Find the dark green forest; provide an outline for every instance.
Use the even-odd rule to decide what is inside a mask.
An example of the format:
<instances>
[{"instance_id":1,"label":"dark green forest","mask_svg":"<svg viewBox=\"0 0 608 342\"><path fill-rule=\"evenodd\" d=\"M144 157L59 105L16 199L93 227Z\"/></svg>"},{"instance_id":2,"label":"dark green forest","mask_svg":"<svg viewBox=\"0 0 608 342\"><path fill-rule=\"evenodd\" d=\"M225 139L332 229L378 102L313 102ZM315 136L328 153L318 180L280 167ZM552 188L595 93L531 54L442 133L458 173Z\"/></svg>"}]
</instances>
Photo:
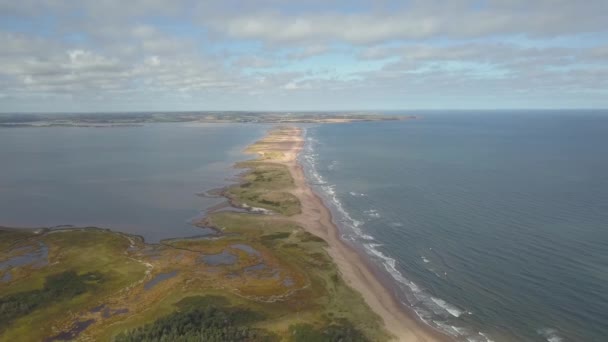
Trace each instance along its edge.
<instances>
[{"instance_id":1,"label":"dark green forest","mask_svg":"<svg viewBox=\"0 0 608 342\"><path fill-rule=\"evenodd\" d=\"M341 319L340 321L327 325L321 328L316 328L309 324L298 324L290 326L290 331L294 342L345 342L365 342L370 341L364 335L349 322Z\"/></svg>"},{"instance_id":2,"label":"dark green forest","mask_svg":"<svg viewBox=\"0 0 608 342\"><path fill-rule=\"evenodd\" d=\"M276 337L268 331L252 328L247 325L259 319L259 315L239 308L222 308L214 306L208 306L203 308L189 308L185 310L181 310L160 319L155 322L119 335L116 339L117 342L178 341L182 342L199 341L219 342L226 341L277 341Z\"/></svg>"},{"instance_id":3,"label":"dark green forest","mask_svg":"<svg viewBox=\"0 0 608 342\"><path fill-rule=\"evenodd\" d=\"M48 303L72 298L86 292L95 284L103 281L102 275L98 273L88 273L80 275L73 271L68 271L48 276L42 289L33 290L10 295L0 298L0 330L4 328L12 321L28 314L37 308L45 305Z\"/></svg>"},{"instance_id":4,"label":"dark green forest","mask_svg":"<svg viewBox=\"0 0 608 342\"><path fill-rule=\"evenodd\" d=\"M152 323L121 334L116 338L115 342L163 342L167 341L188 342L200 341L213 342L235 341L244 342L273 342L279 340L278 336L269 331L251 327L255 323L267 319L262 315L244 308L228 306L228 301L221 297L213 296L189 297L177 304L179 310ZM349 322L345 320L337 320L319 328L309 324L300 324L292 325L289 330L292 342L365 342L369 341L364 335Z\"/></svg>"}]
</instances>

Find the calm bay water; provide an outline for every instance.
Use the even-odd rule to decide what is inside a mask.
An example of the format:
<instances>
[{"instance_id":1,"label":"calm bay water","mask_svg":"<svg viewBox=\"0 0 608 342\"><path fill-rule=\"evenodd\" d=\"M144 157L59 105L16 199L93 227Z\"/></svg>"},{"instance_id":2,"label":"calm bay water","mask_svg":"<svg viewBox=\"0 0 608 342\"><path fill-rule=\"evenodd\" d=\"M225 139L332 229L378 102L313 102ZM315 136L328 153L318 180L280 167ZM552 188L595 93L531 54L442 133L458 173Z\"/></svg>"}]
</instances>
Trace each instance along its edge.
<instances>
[{"instance_id":1,"label":"calm bay water","mask_svg":"<svg viewBox=\"0 0 608 342\"><path fill-rule=\"evenodd\" d=\"M308 143L303 160L309 177L331 208L346 238L352 240L378 262L393 280L400 298L415 310L422 319L463 341L608 341L608 112L556 112L430 113L420 120L316 126L307 129Z\"/></svg>"},{"instance_id":2,"label":"calm bay water","mask_svg":"<svg viewBox=\"0 0 608 342\"><path fill-rule=\"evenodd\" d=\"M243 148L263 135L266 127L262 125L228 124L191 125L185 124L153 124L140 127L92 128L0 128L0 225L22 227L45 227L61 225L96 226L115 229L144 236L147 241L155 242L165 238L200 235L206 232L191 225L191 220L222 200L200 197L195 194L228 184L226 180L237 173L232 167L235 161L247 158L242 152Z\"/></svg>"}]
</instances>

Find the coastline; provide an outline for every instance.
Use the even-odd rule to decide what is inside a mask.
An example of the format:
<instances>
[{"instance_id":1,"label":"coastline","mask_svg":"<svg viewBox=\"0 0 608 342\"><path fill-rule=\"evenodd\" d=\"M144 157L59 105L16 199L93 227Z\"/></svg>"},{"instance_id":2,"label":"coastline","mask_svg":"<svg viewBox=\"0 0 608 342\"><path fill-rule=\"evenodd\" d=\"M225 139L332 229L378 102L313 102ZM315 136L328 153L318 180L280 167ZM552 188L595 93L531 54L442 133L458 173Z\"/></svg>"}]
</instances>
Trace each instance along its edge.
<instances>
[{"instance_id":1,"label":"coastline","mask_svg":"<svg viewBox=\"0 0 608 342\"><path fill-rule=\"evenodd\" d=\"M30 249L42 256L45 267L14 265L0 273L0 290L6 295L15 292L29 294L18 289L34 287L58 274L64 276L95 275L100 279L114 279L90 285L77 301L53 300L32 315L28 312L15 314L15 324L9 329L0 329L0 336L12 339L39 316L42 328L27 335L33 340L66 336L73 338L110 340L123 333L133 334L168 317L179 316L179 305L204 298L224 298L220 310L241 307L260 314L255 326L244 326L291 340L298 341L316 340L327 333L358 340L381 341L391 340L421 342L446 340L410 315L390 290L390 284L365 256L342 240L329 210L309 185L298 159L304 144L303 129L291 126L270 131L265 137L249 146L246 151L259 154L259 159L237 163L236 167L252 169L239 175L240 183L198 195L228 198L229 202L223 202L207 211L195 227L214 229L218 236L163 239L158 243L146 242L143 236L103 228L63 226L52 228L13 229L0 227L9 261ZM68 305L71 315L56 316ZM116 266L108 270L108 260Z\"/></svg>"},{"instance_id":2,"label":"coastline","mask_svg":"<svg viewBox=\"0 0 608 342\"><path fill-rule=\"evenodd\" d=\"M448 341L448 338L416 319L411 312L407 312L388 288L379 278L371 263L361 253L341 239L338 227L334 224L330 210L326 207L322 200L309 185L298 159L304 145L304 139L302 129L298 127L290 127L291 134L284 135L278 143L282 146L282 158L273 158L273 161L287 167L294 181L295 188L291 193L299 199L301 206L301 213L294 215L290 217L305 230L325 240L328 244L327 251L338 268L345 282L355 290L360 293L369 307L380 316L384 324L385 329L399 341L414 342ZM256 151L263 155L263 151Z\"/></svg>"}]
</instances>

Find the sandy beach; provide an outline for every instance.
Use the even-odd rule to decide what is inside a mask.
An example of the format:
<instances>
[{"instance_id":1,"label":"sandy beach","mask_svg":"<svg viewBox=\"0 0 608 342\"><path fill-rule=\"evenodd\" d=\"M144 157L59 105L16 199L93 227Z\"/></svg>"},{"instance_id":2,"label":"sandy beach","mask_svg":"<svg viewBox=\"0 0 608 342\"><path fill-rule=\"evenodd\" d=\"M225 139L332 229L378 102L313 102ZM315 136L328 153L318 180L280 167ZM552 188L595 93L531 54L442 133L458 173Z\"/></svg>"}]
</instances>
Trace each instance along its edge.
<instances>
[{"instance_id":1,"label":"sandy beach","mask_svg":"<svg viewBox=\"0 0 608 342\"><path fill-rule=\"evenodd\" d=\"M331 213L308 184L302 168L298 161L298 156L304 145L304 141L302 129L295 127L290 127L286 134L276 137L271 141L266 140L267 148L257 150L258 153L280 150L284 154L279 158L273 158L274 162L280 163L288 167L295 183L295 187L292 193L301 201L301 213L290 217L306 230L324 239L329 245L328 252L337 266L347 284L359 292L371 309L381 317L387 330L395 337L397 341L418 342L443 341L448 340L411 316L397 301L390 291L375 275L369 262L352 247L342 240L337 226L333 223Z\"/></svg>"}]
</instances>

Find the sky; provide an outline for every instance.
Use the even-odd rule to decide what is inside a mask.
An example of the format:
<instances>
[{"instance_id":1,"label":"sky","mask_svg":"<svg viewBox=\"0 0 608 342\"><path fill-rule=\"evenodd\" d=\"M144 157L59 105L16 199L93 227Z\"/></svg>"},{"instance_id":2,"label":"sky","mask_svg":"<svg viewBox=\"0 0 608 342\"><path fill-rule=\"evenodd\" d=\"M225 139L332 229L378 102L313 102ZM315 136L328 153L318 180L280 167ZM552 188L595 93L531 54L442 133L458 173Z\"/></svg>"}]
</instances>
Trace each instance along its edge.
<instances>
[{"instance_id":1,"label":"sky","mask_svg":"<svg viewBox=\"0 0 608 342\"><path fill-rule=\"evenodd\" d=\"M282 0L237 1L115 0L0 0L0 112L77 112L138 111L247 110L404 110L425 109L608 108L608 0L445 0L380 1Z\"/></svg>"}]
</instances>

